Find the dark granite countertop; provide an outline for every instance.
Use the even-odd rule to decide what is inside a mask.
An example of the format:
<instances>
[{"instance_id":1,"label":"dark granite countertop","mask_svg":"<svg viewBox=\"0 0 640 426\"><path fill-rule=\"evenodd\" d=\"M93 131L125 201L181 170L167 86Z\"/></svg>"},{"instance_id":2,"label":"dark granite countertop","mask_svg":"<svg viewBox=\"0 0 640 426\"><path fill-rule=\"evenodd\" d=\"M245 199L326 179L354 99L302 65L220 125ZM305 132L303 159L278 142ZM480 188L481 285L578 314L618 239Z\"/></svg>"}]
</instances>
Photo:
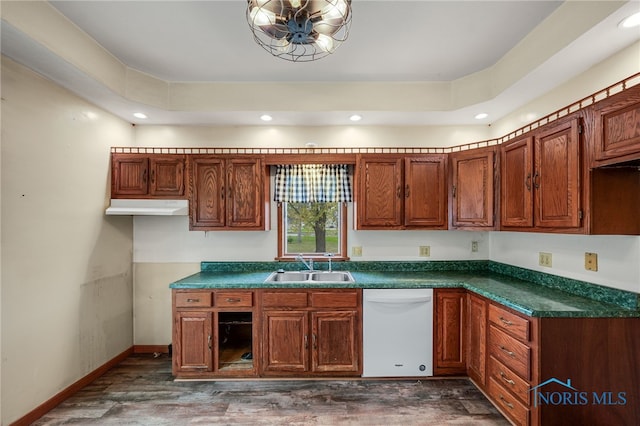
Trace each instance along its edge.
<instances>
[{"instance_id":1,"label":"dark granite countertop","mask_svg":"<svg viewBox=\"0 0 640 426\"><path fill-rule=\"evenodd\" d=\"M534 317L640 317L637 294L574 281L565 279L556 286L538 283L539 278L534 277L529 280L505 274L503 270L490 262L477 263L461 262L446 262L419 269L419 263L404 262L400 263L374 262L382 265L378 268L368 262L341 264L339 269L350 270L356 283L307 284L295 283L263 283L269 274L284 264L277 263L236 263L230 262L217 264L208 262L203 264L202 271L170 284L171 289L274 288L463 288L500 303L526 315ZM522 270L513 271L507 266L506 271L518 275ZM294 265L285 265L287 270L293 270ZM534 271L523 270L527 273L538 274ZM559 284L568 289L558 289Z\"/></svg>"}]
</instances>

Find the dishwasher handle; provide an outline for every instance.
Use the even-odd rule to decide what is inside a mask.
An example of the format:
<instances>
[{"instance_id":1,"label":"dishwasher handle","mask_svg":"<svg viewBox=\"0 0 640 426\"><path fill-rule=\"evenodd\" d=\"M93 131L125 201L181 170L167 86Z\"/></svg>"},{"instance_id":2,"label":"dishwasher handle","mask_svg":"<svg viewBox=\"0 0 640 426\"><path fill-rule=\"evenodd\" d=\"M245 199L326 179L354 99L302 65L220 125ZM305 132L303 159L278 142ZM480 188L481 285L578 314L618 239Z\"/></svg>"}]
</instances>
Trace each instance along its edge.
<instances>
[{"instance_id":1,"label":"dishwasher handle","mask_svg":"<svg viewBox=\"0 0 640 426\"><path fill-rule=\"evenodd\" d=\"M405 298L399 297L397 298L387 297L376 298L376 297L367 298L363 301L367 302L385 304L405 304L422 303L426 303L431 301L431 297L427 296L425 297L403 297Z\"/></svg>"}]
</instances>

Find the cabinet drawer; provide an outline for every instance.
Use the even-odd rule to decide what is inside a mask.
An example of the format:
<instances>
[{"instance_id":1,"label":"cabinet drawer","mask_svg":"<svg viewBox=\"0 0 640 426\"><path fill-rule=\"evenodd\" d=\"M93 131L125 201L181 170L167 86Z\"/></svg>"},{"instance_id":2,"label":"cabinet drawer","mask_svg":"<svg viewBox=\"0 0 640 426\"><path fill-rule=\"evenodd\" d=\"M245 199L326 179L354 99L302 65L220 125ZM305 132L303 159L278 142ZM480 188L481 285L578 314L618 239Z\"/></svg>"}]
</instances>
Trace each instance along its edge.
<instances>
[{"instance_id":1,"label":"cabinet drawer","mask_svg":"<svg viewBox=\"0 0 640 426\"><path fill-rule=\"evenodd\" d=\"M307 292L293 292L271 291L264 291L262 294L262 307L266 309L271 308L306 308L308 304L307 301Z\"/></svg>"},{"instance_id":2,"label":"cabinet drawer","mask_svg":"<svg viewBox=\"0 0 640 426\"><path fill-rule=\"evenodd\" d=\"M175 305L177 308L192 307L211 307L212 297L212 292L175 292Z\"/></svg>"},{"instance_id":3,"label":"cabinet drawer","mask_svg":"<svg viewBox=\"0 0 640 426\"><path fill-rule=\"evenodd\" d=\"M489 307L489 320L497 327L524 342L529 342L530 321L512 313L495 305L491 304Z\"/></svg>"},{"instance_id":4,"label":"cabinet drawer","mask_svg":"<svg viewBox=\"0 0 640 426\"><path fill-rule=\"evenodd\" d=\"M511 370L492 356L489 356L489 376L499 383L512 394L517 397L527 406L529 406L530 387L529 383L518 376Z\"/></svg>"},{"instance_id":5,"label":"cabinet drawer","mask_svg":"<svg viewBox=\"0 0 640 426\"><path fill-rule=\"evenodd\" d=\"M501 410L504 413L517 425L522 425L524 426L529 425L529 410L492 378L489 379L489 394L495 403Z\"/></svg>"},{"instance_id":6,"label":"cabinet drawer","mask_svg":"<svg viewBox=\"0 0 640 426\"><path fill-rule=\"evenodd\" d=\"M253 292L249 291L217 291L215 294L215 307L253 307Z\"/></svg>"},{"instance_id":7,"label":"cabinet drawer","mask_svg":"<svg viewBox=\"0 0 640 426\"><path fill-rule=\"evenodd\" d=\"M312 307L321 308L357 308L360 302L359 291L312 291L310 295L310 302Z\"/></svg>"},{"instance_id":8,"label":"cabinet drawer","mask_svg":"<svg viewBox=\"0 0 640 426\"><path fill-rule=\"evenodd\" d=\"M489 328L488 353L526 380L530 380L530 348L512 337L501 331L492 324Z\"/></svg>"}]
</instances>

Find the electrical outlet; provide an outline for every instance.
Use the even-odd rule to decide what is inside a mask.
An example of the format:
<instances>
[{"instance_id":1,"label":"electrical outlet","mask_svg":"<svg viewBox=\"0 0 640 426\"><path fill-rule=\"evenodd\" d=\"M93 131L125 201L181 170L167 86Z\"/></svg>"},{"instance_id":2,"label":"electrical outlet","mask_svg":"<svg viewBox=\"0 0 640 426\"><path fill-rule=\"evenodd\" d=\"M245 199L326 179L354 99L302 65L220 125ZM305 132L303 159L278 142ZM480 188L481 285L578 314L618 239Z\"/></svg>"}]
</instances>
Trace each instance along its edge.
<instances>
[{"instance_id":1,"label":"electrical outlet","mask_svg":"<svg viewBox=\"0 0 640 426\"><path fill-rule=\"evenodd\" d=\"M597 259L597 253L592 253L586 252L585 255L585 269L591 271L596 271L598 270Z\"/></svg>"},{"instance_id":2,"label":"electrical outlet","mask_svg":"<svg viewBox=\"0 0 640 426\"><path fill-rule=\"evenodd\" d=\"M551 268L552 266L552 255L551 253L539 252L539 265L542 266Z\"/></svg>"},{"instance_id":3,"label":"electrical outlet","mask_svg":"<svg viewBox=\"0 0 640 426\"><path fill-rule=\"evenodd\" d=\"M478 252L478 242L476 241L472 241L471 244L471 251L474 252Z\"/></svg>"},{"instance_id":4,"label":"electrical outlet","mask_svg":"<svg viewBox=\"0 0 640 426\"><path fill-rule=\"evenodd\" d=\"M419 256L422 257L430 257L430 246L420 246L419 249Z\"/></svg>"},{"instance_id":5,"label":"electrical outlet","mask_svg":"<svg viewBox=\"0 0 640 426\"><path fill-rule=\"evenodd\" d=\"M362 255L362 247L360 246L353 246L352 249L352 256L355 257L361 257Z\"/></svg>"}]
</instances>

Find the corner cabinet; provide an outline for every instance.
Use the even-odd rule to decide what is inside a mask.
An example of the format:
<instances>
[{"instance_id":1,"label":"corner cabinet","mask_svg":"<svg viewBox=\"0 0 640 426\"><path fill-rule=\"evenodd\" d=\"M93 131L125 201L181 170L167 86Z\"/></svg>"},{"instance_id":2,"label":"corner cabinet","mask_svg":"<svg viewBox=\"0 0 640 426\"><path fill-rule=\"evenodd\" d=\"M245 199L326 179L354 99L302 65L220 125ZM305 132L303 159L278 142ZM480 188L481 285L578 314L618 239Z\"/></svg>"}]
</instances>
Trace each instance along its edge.
<instances>
[{"instance_id":1,"label":"corner cabinet","mask_svg":"<svg viewBox=\"0 0 640 426\"><path fill-rule=\"evenodd\" d=\"M254 157L230 157L193 155L189 157L190 215L190 230L221 230L225 229L248 230L258 230L265 229L265 201L264 176L265 172L262 159Z\"/></svg>"},{"instance_id":2,"label":"corner cabinet","mask_svg":"<svg viewBox=\"0 0 640 426\"><path fill-rule=\"evenodd\" d=\"M356 222L356 229L447 229L446 155L407 156L377 155L359 155L356 166L357 172L356 181L357 185Z\"/></svg>"},{"instance_id":3,"label":"corner cabinet","mask_svg":"<svg viewBox=\"0 0 640 426\"><path fill-rule=\"evenodd\" d=\"M581 232L583 214L582 199L582 153L580 137L582 127L579 118L573 119L547 126L534 133L505 144L501 147L501 230L537 230L545 232Z\"/></svg>"},{"instance_id":4,"label":"corner cabinet","mask_svg":"<svg viewBox=\"0 0 640 426\"><path fill-rule=\"evenodd\" d=\"M262 376L360 376L362 371L361 338L362 311L361 307L362 293L361 289L328 289L264 290L259 291L262 320L261 352L262 356L260 371Z\"/></svg>"},{"instance_id":5,"label":"corner cabinet","mask_svg":"<svg viewBox=\"0 0 640 426\"><path fill-rule=\"evenodd\" d=\"M172 290L173 316L173 361L172 370L175 377L182 378L233 377L254 377L257 373L257 364L254 360L258 353L254 290Z\"/></svg>"},{"instance_id":6,"label":"corner cabinet","mask_svg":"<svg viewBox=\"0 0 640 426\"><path fill-rule=\"evenodd\" d=\"M185 156L170 154L126 154L112 153L111 158L111 198L185 198Z\"/></svg>"},{"instance_id":7,"label":"corner cabinet","mask_svg":"<svg viewBox=\"0 0 640 426\"><path fill-rule=\"evenodd\" d=\"M480 230L489 230L494 229L495 225L494 211L496 211L494 189L497 178L496 159L496 148L482 148L459 152L450 154L450 179L451 183L450 198L450 227L457 229Z\"/></svg>"}]
</instances>

